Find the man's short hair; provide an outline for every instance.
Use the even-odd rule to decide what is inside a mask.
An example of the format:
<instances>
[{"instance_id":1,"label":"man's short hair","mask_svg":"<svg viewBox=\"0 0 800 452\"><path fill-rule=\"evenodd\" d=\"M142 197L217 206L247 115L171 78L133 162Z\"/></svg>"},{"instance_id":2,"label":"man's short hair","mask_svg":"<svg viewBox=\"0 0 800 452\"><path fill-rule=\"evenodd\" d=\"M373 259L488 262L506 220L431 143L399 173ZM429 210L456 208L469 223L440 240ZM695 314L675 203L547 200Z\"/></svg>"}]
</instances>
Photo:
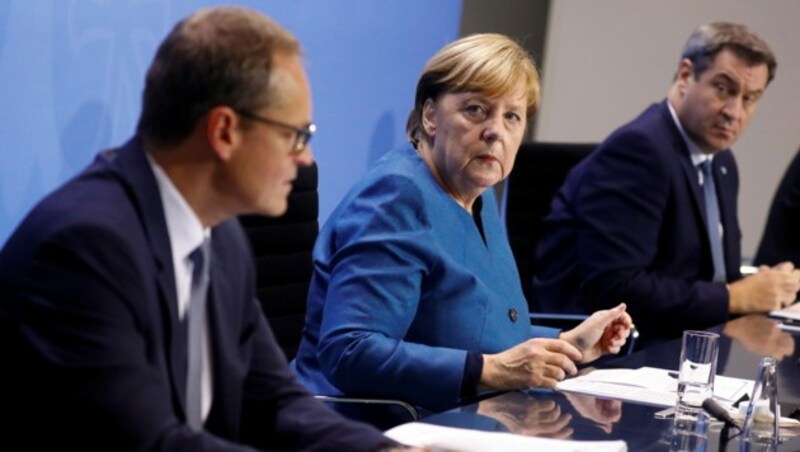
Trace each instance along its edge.
<instances>
[{"instance_id":1,"label":"man's short hair","mask_svg":"<svg viewBox=\"0 0 800 452\"><path fill-rule=\"evenodd\" d=\"M220 7L201 10L178 23L161 44L146 76L142 110L138 125L138 133L145 140L158 145L176 145L189 136L200 119L213 107L225 105L237 110L254 111L281 103L279 93L274 92L272 77L273 58L276 53L297 54L301 52L298 40L289 32L263 14L242 7Z\"/></svg>"},{"instance_id":2,"label":"man's short hair","mask_svg":"<svg viewBox=\"0 0 800 452\"><path fill-rule=\"evenodd\" d=\"M725 22L715 22L700 26L688 39L681 54L681 59L687 59L691 61L694 67L695 78L699 78L702 73L712 65L717 54L726 49L732 52L751 66L766 64L768 71L767 85L771 82L775 75L777 64L775 56L767 43L744 25Z\"/></svg>"}]
</instances>

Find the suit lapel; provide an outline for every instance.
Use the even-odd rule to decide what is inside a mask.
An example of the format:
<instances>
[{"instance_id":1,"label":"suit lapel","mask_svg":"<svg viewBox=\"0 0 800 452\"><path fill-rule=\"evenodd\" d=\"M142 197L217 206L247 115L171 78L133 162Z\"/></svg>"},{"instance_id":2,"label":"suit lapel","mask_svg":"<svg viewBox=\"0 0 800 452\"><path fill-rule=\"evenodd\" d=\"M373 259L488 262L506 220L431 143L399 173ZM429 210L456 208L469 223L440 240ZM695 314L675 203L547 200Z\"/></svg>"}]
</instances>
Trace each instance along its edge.
<instances>
[{"instance_id":1,"label":"suit lapel","mask_svg":"<svg viewBox=\"0 0 800 452\"><path fill-rule=\"evenodd\" d=\"M679 149L681 166L686 182L692 195L693 205L693 210L696 212L704 231L706 222L706 214L704 206L704 196L699 181L697 169L693 164L686 148L685 144L680 138L680 146L675 149Z\"/></svg>"},{"instance_id":2,"label":"suit lapel","mask_svg":"<svg viewBox=\"0 0 800 452\"><path fill-rule=\"evenodd\" d=\"M178 315L177 296L172 258L171 244L166 224L166 220L157 183L139 139L133 138L121 148L104 153L100 158L105 158L111 167L115 169L130 192L149 242L157 274L157 283L160 294L160 309L168 320L164 322L168 327L165 332L164 345L170 365L170 377L173 393L183 408L185 401L185 386L187 357L186 334Z\"/></svg>"},{"instance_id":3,"label":"suit lapel","mask_svg":"<svg viewBox=\"0 0 800 452\"><path fill-rule=\"evenodd\" d=\"M738 235L735 230L736 226L735 210L736 194L734 175L735 168L728 166L733 164L728 150L716 154L712 162L712 169L720 211L720 216L724 230L723 239L724 257L726 264L726 270L729 276L737 273L739 264L735 260L733 265L729 265L730 259L738 259L736 251L736 242ZM698 178L697 168L693 165L688 148L672 118L665 101L661 105L662 118L665 122L670 132L673 147L678 155L684 177L692 194L693 204L693 209L696 213L701 231L706 231L706 216L704 198ZM707 252L710 257L710 246L706 232L703 236L703 240L707 247ZM733 273L732 268L737 270Z\"/></svg>"},{"instance_id":4,"label":"suit lapel","mask_svg":"<svg viewBox=\"0 0 800 452\"><path fill-rule=\"evenodd\" d=\"M665 100L660 106L660 111L662 118L668 130L671 141L671 146L676 153L685 180L690 193L692 194L692 200L693 208L702 227L705 231L706 217L702 189L699 183L697 168L693 165L688 147L684 141L670 113Z\"/></svg>"},{"instance_id":5,"label":"suit lapel","mask_svg":"<svg viewBox=\"0 0 800 452\"><path fill-rule=\"evenodd\" d=\"M714 159L712 167L715 184L717 188L717 194L720 211L720 216L723 226L723 240L724 256L728 275L731 275L731 267L736 268L739 264L739 256L730 256L737 253L731 251L735 249L735 241L738 240L736 222L736 213L732 206L736 204L736 189L732 187L732 181L734 168L729 167L729 159L725 158L730 154L730 149L717 154ZM731 259L736 259L731 263Z\"/></svg>"},{"instance_id":6,"label":"suit lapel","mask_svg":"<svg viewBox=\"0 0 800 452\"><path fill-rule=\"evenodd\" d=\"M233 432L238 428L230 422L238 418L237 412L240 406L236 401L241 400L240 383L230 381L232 370L241 368L241 363L234 359L239 356L238 344L239 336L233 333L231 326L236 324L239 313L234 311L226 303L233 297L231 283L225 270L225 251L220 248L226 242L219 230L225 227L225 223L212 230L212 254L208 306L209 327L208 331L211 348L211 355L214 399L206 424L209 428L213 425L215 432Z\"/></svg>"},{"instance_id":7,"label":"suit lapel","mask_svg":"<svg viewBox=\"0 0 800 452\"><path fill-rule=\"evenodd\" d=\"M724 161L722 152L714 158L712 167L715 184L717 188L717 196L719 200L721 215L723 219L727 218L729 213L727 207L732 200L731 199L732 195L731 190L728 190L729 184L727 179L729 169L727 163Z\"/></svg>"}]
</instances>

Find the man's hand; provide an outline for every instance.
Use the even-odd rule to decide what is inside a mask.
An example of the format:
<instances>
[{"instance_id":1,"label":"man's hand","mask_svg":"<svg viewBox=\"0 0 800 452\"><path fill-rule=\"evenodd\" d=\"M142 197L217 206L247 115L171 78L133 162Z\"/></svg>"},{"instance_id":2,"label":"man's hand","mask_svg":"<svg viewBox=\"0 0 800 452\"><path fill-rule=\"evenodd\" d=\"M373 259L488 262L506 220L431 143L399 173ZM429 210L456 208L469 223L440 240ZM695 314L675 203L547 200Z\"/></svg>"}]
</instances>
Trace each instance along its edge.
<instances>
[{"instance_id":1,"label":"man's hand","mask_svg":"<svg viewBox=\"0 0 800 452\"><path fill-rule=\"evenodd\" d=\"M633 323L631 317L626 311L626 305L622 303L612 309L597 311L572 330L562 333L560 337L576 347L582 354L581 362L589 362L605 354L613 354L618 353L630 334Z\"/></svg>"},{"instance_id":2,"label":"man's hand","mask_svg":"<svg viewBox=\"0 0 800 452\"><path fill-rule=\"evenodd\" d=\"M796 269L791 262L783 262L773 267L761 266L758 273L744 278L729 285L729 311L734 314L743 314L759 312L767 312L780 309L793 303L796 299L797 293L800 288L800 270Z\"/></svg>"},{"instance_id":3,"label":"man's hand","mask_svg":"<svg viewBox=\"0 0 800 452\"><path fill-rule=\"evenodd\" d=\"M566 375L575 375L577 370L574 362L580 360L582 355L574 346L567 342L559 339L551 339L537 338L531 339L498 354L483 354L484 362L479 384L479 390L508 390L535 387L555 388L557 382L564 379Z\"/></svg>"}]
</instances>

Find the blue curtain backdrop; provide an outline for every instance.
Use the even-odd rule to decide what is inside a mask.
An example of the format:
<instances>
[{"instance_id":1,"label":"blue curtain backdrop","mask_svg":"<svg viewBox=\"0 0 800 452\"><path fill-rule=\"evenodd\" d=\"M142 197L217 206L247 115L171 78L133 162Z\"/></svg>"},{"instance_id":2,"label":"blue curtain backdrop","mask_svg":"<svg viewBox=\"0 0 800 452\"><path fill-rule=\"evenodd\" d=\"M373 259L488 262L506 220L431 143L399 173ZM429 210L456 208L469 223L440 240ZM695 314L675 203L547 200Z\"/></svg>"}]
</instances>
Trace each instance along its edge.
<instances>
[{"instance_id":1,"label":"blue curtain backdrop","mask_svg":"<svg viewBox=\"0 0 800 452\"><path fill-rule=\"evenodd\" d=\"M88 164L99 150L121 144L132 135L138 116L144 75L157 46L176 21L201 7L232 2L185 0L0 0L0 221L0 243L4 243L18 223L36 201ZM404 141L404 124L413 100L415 82L425 61L443 45L458 37L461 0L273 0L235 2L265 12L297 35L304 46L319 133L314 141L315 156L320 166L320 218L323 222L350 186L382 153Z\"/></svg>"}]
</instances>

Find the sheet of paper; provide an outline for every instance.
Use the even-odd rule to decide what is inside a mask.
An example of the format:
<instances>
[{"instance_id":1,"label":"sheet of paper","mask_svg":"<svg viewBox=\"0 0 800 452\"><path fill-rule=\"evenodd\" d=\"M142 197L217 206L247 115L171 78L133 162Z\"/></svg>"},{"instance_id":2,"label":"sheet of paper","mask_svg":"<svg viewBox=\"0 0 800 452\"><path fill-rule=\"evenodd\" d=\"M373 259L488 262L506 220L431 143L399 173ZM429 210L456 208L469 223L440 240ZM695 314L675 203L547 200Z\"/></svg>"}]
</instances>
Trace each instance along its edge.
<instances>
[{"instance_id":1,"label":"sheet of paper","mask_svg":"<svg viewBox=\"0 0 800 452\"><path fill-rule=\"evenodd\" d=\"M385 432L385 435L401 443L413 446L423 446L432 447L435 451L448 452L483 452L487 451L500 452L510 452L539 450L551 452L577 452L581 451L604 452L627 452L627 445L623 440L609 441L583 441L563 440L533 437L501 432L490 432L440 426L418 422L412 422L395 427Z\"/></svg>"},{"instance_id":2,"label":"sheet of paper","mask_svg":"<svg viewBox=\"0 0 800 452\"><path fill-rule=\"evenodd\" d=\"M559 382L556 389L561 391L572 392L622 400L660 407L670 407L675 405L677 400L677 379L670 375L670 370L648 367L643 367L638 369L603 369L595 370L587 374ZM733 403L746 394L750 394L754 384L753 380L742 379L717 375L715 379L714 390L714 397L724 402Z\"/></svg>"},{"instance_id":3,"label":"sheet of paper","mask_svg":"<svg viewBox=\"0 0 800 452\"><path fill-rule=\"evenodd\" d=\"M769 316L776 317L786 319L790 319L800 321L800 302L797 302L789 306L780 310L775 310L770 312Z\"/></svg>"}]
</instances>

